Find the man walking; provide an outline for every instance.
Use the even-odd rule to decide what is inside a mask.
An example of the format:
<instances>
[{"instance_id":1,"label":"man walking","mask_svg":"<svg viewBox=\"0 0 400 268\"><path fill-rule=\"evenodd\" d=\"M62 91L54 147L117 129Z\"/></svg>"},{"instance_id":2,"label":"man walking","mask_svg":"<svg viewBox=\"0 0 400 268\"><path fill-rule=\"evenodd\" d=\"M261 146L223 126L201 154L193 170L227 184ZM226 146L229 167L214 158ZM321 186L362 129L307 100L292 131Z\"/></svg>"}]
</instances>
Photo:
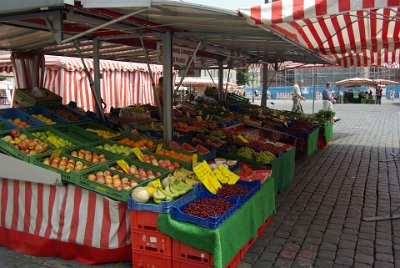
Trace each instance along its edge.
<instances>
[{"instance_id":1,"label":"man walking","mask_svg":"<svg viewBox=\"0 0 400 268\"><path fill-rule=\"evenodd\" d=\"M300 101L302 100L304 101L305 99L302 95L301 97L301 92L300 88L304 85L304 81L303 80L299 80L293 87L292 92L292 97L293 103L292 112L301 113L303 113L302 107Z\"/></svg>"},{"instance_id":2,"label":"man walking","mask_svg":"<svg viewBox=\"0 0 400 268\"><path fill-rule=\"evenodd\" d=\"M335 102L334 98L332 97L332 93L331 86L329 82L327 82L326 85L325 89L322 92L323 106L323 110L325 111L329 111L333 112L333 105ZM335 116L334 115L333 119L335 122L341 120Z\"/></svg>"},{"instance_id":3,"label":"man walking","mask_svg":"<svg viewBox=\"0 0 400 268\"><path fill-rule=\"evenodd\" d=\"M381 104L382 90L381 86L377 86L376 89L376 104L382 105Z\"/></svg>"}]
</instances>

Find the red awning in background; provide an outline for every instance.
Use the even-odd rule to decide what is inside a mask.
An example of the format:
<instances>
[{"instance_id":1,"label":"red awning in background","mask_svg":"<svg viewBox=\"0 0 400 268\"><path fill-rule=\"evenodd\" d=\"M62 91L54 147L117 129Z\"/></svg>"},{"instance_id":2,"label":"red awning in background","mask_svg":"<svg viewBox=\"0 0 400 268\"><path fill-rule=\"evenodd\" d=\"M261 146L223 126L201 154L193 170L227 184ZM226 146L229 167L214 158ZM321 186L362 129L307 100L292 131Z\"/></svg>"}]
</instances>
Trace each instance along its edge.
<instances>
[{"instance_id":1,"label":"red awning in background","mask_svg":"<svg viewBox=\"0 0 400 268\"><path fill-rule=\"evenodd\" d=\"M391 64L400 62L400 0L281 0L276 2L240 9L240 13L252 23L268 28L309 48L337 62L337 64L344 67L357 66L365 66Z\"/></svg>"}]
</instances>

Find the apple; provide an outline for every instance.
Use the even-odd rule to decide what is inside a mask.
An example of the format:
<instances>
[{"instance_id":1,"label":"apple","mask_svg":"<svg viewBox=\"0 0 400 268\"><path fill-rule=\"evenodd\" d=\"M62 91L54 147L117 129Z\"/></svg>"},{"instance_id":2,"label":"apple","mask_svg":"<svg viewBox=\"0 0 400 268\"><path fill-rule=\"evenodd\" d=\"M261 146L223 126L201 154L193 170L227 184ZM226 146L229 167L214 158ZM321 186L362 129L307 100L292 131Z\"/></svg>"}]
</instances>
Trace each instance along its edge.
<instances>
[{"instance_id":1,"label":"apple","mask_svg":"<svg viewBox=\"0 0 400 268\"><path fill-rule=\"evenodd\" d=\"M50 158L45 158L43 161L44 164L49 165L50 165Z\"/></svg>"},{"instance_id":2,"label":"apple","mask_svg":"<svg viewBox=\"0 0 400 268\"><path fill-rule=\"evenodd\" d=\"M107 176L112 176L112 175L111 171L108 170L104 172L104 175Z\"/></svg>"},{"instance_id":3,"label":"apple","mask_svg":"<svg viewBox=\"0 0 400 268\"><path fill-rule=\"evenodd\" d=\"M29 146L28 143L24 142L26 141L22 141L18 144L18 148L23 151L26 151L24 150L28 149Z\"/></svg>"},{"instance_id":4,"label":"apple","mask_svg":"<svg viewBox=\"0 0 400 268\"><path fill-rule=\"evenodd\" d=\"M102 177L97 177L97 183L104 184L105 184L105 181L104 176L100 176Z\"/></svg>"},{"instance_id":5,"label":"apple","mask_svg":"<svg viewBox=\"0 0 400 268\"><path fill-rule=\"evenodd\" d=\"M129 174L133 174L137 173L137 169L136 166L132 165L132 167L131 165L128 171Z\"/></svg>"},{"instance_id":6,"label":"apple","mask_svg":"<svg viewBox=\"0 0 400 268\"><path fill-rule=\"evenodd\" d=\"M155 176L151 174L152 175L148 175L147 178L150 179L154 179L155 177Z\"/></svg>"},{"instance_id":7,"label":"apple","mask_svg":"<svg viewBox=\"0 0 400 268\"><path fill-rule=\"evenodd\" d=\"M71 156L76 157L78 157L78 153L76 151L72 151L71 154Z\"/></svg>"},{"instance_id":8,"label":"apple","mask_svg":"<svg viewBox=\"0 0 400 268\"><path fill-rule=\"evenodd\" d=\"M116 174L114 175L113 175L112 179L115 180L120 180L120 175Z\"/></svg>"},{"instance_id":9,"label":"apple","mask_svg":"<svg viewBox=\"0 0 400 268\"><path fill-rule=\"evenodd\" d=\"M111 176L107 175L106 177L105 175L105 180L106 184L112 184L113 182L113 180Z\"/></svg>"},{"instance_id":10,"label":"apple","mask_svg":"<svg viewBox=\"0 0 400 268\"><path fill-rule=\"evenodd\" d=\"M114 187L120 187L122 183L121 184L121 180L117 179L119 180L114 180L113 183Z\"/></svg>"},{"instance_id":11,"label":"apple","mask_svg":"<svg viewBox=\"0 0 400 268\"><path fill-rule=\"evenodd\" d=\"M131 188L132 187L134 187L139 184L135 181L133 179L130 183Z\"/></svg>"},{"instance_id":12,"label":"apple","mask_svg":"<svg viewBox=\"0 0 400 268\"><path fill-rule=\"evenodd\" d=\"M52 161L53 162L59 163L60 162L60 158L59 157L55 157Z\"/></svg>"},{"instance_id":13,"label":"apple","mask_svg":"<svg viewBox=\"0 0 400 268\"><path fill-rule=\"evenodd\" d=\"M30 150L34 150L35 148L38 144L39 143L35 141L31 141L29 144L29 148Z\"/></svg>"},{"instance_id":14,"label":"apple","mask_svg":"<svg viewBox=\"0 0 400 268\"><path fill-rule=\"evenodd\" d=\"M121 182L124 184L129 183L129 179L127 178L122 178Z\"/></svg>"},{"instance_id":15,"label":"apple","mask_svg":"<svg viewBox=\"0 0 400 268\"><path fill-rule=\"evenodd\" d=\"M100 161L102 163L108 162L107 161L107 159L105 158L100 158L99 162Z\"/></svg>"},{"instance_id":16,"label":"apple","mask_svg":"<svg viewBox=\"0 0 400 268\"><path fill-rule=\"evenodd\" d=\"M19 137L20 135L20 131L18 130L12 130L11 129L10 134L13 138Z\"/></svg>"},{"instance_id":17,"label":"apple","mask_svg":"<svg viewBox=\"0 0 400 268\"><path fill-rule=\"evenodd\" d=\"M84 164L83 167L83 169L90 167L90 165L88 164Z\"/></svg>"},{"instance_id":18,"label":"apple","mask_svg":"<svg viewBox=\"0 0 400 268\"><path fill-rule=\"evenodd\" d=\"M88 179L91 181L96 181L96 179L97 179L95 174L89 174Z\"/></svg>"},{"instance_id":19,"label":"apple","mask_svg":"<svg viewBox=\"0 0 400 268\"><path fill-rule=\"evenodd\" d=\"M52 167L57 168L58 168L59 164L58 166L58 163L52 162L51 165Z\"/></svg>"},{"instance_id":20,"label":"apple","mask_svg":"<svg viewBox=\"0 0 400 268\"><path fill-rule=\"evenodd\" d=\"M100 176L99 175L103 176L104 175L102 171L98 171L96 174L96 176Z\"/></svg>"}]
</instances>

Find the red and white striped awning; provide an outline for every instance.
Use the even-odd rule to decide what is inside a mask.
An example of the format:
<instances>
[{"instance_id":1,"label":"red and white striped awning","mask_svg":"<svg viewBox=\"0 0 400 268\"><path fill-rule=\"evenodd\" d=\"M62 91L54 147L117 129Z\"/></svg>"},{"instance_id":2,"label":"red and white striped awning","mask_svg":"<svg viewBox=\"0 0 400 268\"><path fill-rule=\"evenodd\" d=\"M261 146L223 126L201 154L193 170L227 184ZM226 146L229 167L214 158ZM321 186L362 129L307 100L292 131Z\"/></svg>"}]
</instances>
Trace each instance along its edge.
<instances>
[{"instance_id":1,"label":"red and white striped awning","mask_svg":"<svg viewBox=\"0 0 400 268\"><path fill-rule=\"evenodd\" d=\"M279 34L291 39L337 62L341 66L345 67L356 66L365 66L389 64L400 62L400 0L281 0L271 3L240 9L240 13L250 22L273 30Z\"/></svg>"}]
</instances>

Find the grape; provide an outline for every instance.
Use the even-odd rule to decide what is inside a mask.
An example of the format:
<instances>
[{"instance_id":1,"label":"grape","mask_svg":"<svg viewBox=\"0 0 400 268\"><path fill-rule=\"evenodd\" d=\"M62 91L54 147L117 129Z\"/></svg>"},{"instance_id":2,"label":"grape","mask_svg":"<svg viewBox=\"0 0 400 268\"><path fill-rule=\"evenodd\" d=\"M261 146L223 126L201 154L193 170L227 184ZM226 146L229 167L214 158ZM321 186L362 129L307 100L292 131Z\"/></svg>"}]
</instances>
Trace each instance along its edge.
<instances>
[{"instance_id":1,"label":"grape","mask_svg":"<svg viewBox=\"0 0 400 268\"><path fill-rule=\"evenodd\" d=\"M237 153L238 155L238 156L248 159L253 159L253 156L255 152L253 149L247 147L243 147L239 149Z\"/></svg>"}]
</instances>

